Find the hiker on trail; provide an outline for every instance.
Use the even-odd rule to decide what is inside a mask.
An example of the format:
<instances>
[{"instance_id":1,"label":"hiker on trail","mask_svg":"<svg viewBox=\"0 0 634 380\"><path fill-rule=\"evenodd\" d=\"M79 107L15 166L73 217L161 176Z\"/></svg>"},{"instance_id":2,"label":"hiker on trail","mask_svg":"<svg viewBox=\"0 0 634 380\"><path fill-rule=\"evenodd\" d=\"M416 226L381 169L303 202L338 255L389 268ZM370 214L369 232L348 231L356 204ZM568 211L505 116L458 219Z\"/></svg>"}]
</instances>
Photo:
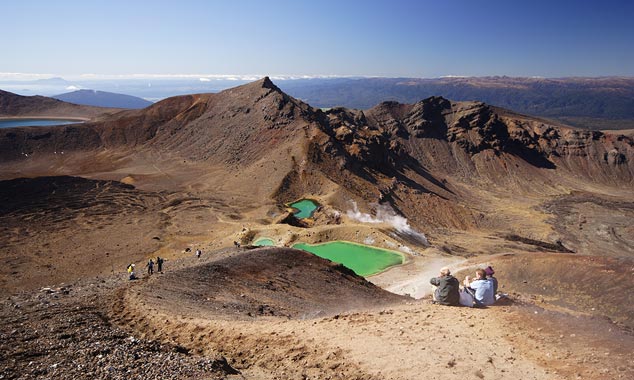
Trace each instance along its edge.
<instances>
[{"instance_id":1,"label":"hiker on trail","mask_svg":"<svg viewBox=\"0 0 634 380\"><path fill-rule=\"evenodd\" d=\"M459 281L452 275L448 267L443 267L440 271L440 277L435 277L430 279L430 283L434 286L433 297L434 303L445 305L459 305Z\"/></svg>"},{"instance_id":2,"label":"hiker on trail","mask_svg":"<svg viewBox=\"0 0 634 380\"><path fill-rule=\"evenodd\" d=\"M481 269L477 269L475 273L476 277L472 282L469 276L466 277L464 283L465 289L473 295L476 306L487 306L492 305L495 301L495 295L493 291L493 283L487 279L485 270Z\"/></svg>"},{"instance_id":3,"label":"hiker on trail","mask_svg":"<svg viewBox=\"0 0 634 380\"><path fill-rule=\"evenodd\" d=\"M196 257L200 259L202 253L200 249L196 249Z\"/></svg>"},{"instance_id":4,"label":"hiker on trail","mask_svg":"<svg viewBox=\"0 0 634 380\"><path fill-rule=\"evenodd\" d=\"M484 269L487 279L492 283L493 287L493 291L494 295L497 295L498 291L498 282L497 278L493 276L495 273L494 269L490 266L488 266L488 267Z\"/></svg>"},{"instance_id":5,"label":"hiker on trail","mask_svg":"<svg viewBox=\"0 0 634 380\"><path fill-rule=\"evenodd\" d=\"M164 259L158 256L157 256L156 260L157 266L157 270L159 273L163 273L162 272L163 263Z\"/></svg>"},{"instance_id":6,"label":"hiker on trail","mask_svg":"<svg viewBox=\"0 0 634 380\"><path fill-rule=\"evenodd\" d=\"M150 258L147 265L148 271L148 275L152 275L154 271L154 261Z\"/></svg>"},{"instance_id":7,"label":"hiker on trail","mask_svg":"<svg viewBox=\"0 0 634 380\"><path fill-rule=\"evenodd\" d=\"M127 271L129 275L129 280L135 280L136 278L135 271L134 273L135 264L132 263L128 265L127 270Z\"/></svg>"}]
</instances>

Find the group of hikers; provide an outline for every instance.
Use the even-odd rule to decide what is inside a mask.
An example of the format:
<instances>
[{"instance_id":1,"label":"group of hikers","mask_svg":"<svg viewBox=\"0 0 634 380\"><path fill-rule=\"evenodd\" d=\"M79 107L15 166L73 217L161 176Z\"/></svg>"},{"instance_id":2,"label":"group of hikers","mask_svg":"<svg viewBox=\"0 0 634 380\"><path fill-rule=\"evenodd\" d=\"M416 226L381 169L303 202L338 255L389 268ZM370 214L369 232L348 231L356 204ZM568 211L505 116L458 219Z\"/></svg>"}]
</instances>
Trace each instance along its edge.
<instances>
[{"instance_id":1,"label":"group of hikers","mask_svg":"<svg viewBox=\"0 0 634 380\"><path fill-rule=\"evenodd\" d=\"M439 277L430 278L430 282L434 289L432 296L433 302L437 304L455 306L462 305L472 307L483 307L493 305L496 301L498 286L498 280L494 276L495 272L490 265L484 269L476 269L474 279L467 275L463 283L464 287L461 289L458 279L452 275L450 269L446 267L441 268ZM157 265L157 272L162 273L164 260L162 257L157 256L156 263L151 257L146 265L148 275L154 274L154 266ZM135 271L135 263L130 263L127 268L129 280L133 280L137 279ZM200 249L196 249L195 255L199 260L203 252Z\"/></svg>"},{"instance_id":2,"label":"group of hikers","mask_svg":"<svg viewBox=\"0 0 634 380\"><path fill-rule=\"evenodd\" d=\"M451 275L450 269L446 267L441 268L440 272L440 276L432 278L430 281L434 288L433 295L433 302L438 304L455 306L462 305L472 307L483 307L493 305L496 301L498 286L498 282L494 275L495 272L491 266L484 269L476 269L474 279L467 275L463 283L464 287L461 290L459 280Z\"/></svg>"},{"instance_id":3,"label":"group of hikers","mask_svg":"<svg viewBox=\"0 0 634 380\"><path fill-rule=\"evenodd\" d=\"M147 264L146 263L147 271L148 275L152 275L154 272L154 267L156 263L158 273L163 273L163 267L164 259L158 256L157 255L156 262L151 258L149 260ZM127 270L129 276L129 280L133 280L137 279L135 271L135 265L136 264L132 263L128 265Z\"/></svg>"},{"instance_id":4,"label":"group of hikers","mask_svg":"<svg viewBox=\"0 0 634 380\"><path fill-rule=\"evenodd\" d=\"M154 269L156 264L158 274L159 273L163 273L163 268L164 258L157 256L155 262L151 257L148 261L146 265L147 269L147 274L150 275L154 274ZM126 269L130 280L135 280L138 278L135 272L135 264L131 262ZM200 259L202 254L202 249L195 249L195 256ZM190 248L186 248L186 252L191 252Z\"/></svg>"}]
</instances>

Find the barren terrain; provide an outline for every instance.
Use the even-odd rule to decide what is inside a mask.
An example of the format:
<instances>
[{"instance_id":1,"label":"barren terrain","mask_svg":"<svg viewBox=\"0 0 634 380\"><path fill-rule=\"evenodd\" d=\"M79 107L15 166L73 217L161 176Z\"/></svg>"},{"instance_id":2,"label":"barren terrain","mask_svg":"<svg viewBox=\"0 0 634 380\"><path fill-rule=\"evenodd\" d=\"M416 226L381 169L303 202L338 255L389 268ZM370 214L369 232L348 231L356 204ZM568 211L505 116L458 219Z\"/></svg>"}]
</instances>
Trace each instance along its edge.
<instances>
[{"instance_id":1,"label":"barren terrain","mask_svg":"<svg viewBox=\"0 0 634 380\"><path fill-rule=\"evenodd\" d=\"M323 113L281 92L267 79L219 93L171 98L143 110L124 112L73 127L18 128L0 133L0 203L0 288L4 295L0 312L0 378L102 378L377 379L458 378L577 379L634 378L634 305L630 290L634 285L634 152L632 140L626 136L580 131L488 107L478 102L457 103L434 97L411 106L385 102L368 111L336 109ZM429 279L447 264L460 280L479 266L493 265L507 300L485 309L431 305ZM364 279L341 266L289 247L295 242L314 243L342 239L394 250L404 255L405 263ZM321 206L310 220L294 220L286 204L302 198L315 199ZM165 273L146 274L145 263L158 256L165 258ZM277 248L255 248L249 245L262 236L274 240ZM135 262L140 280L128 281L125 267Z\"/></svg>"}]
</instances>

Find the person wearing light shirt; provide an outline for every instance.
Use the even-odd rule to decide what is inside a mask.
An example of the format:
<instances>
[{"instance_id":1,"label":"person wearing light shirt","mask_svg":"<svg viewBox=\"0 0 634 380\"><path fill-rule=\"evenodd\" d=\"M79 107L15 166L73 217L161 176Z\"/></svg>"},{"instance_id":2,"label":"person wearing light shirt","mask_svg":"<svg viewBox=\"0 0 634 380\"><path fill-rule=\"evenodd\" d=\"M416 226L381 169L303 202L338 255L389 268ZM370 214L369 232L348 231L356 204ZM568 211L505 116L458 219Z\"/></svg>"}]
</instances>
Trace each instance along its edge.
<instances>
[{"instance_id":1,"label":"person wearing light shirt","mask_svg":"<svg viewBox=\"0 0 634 380\"><path fill-rule=\"evenodd\" d=\"M481 269L477 269L475 273L476 277L472 282L470 276L466 276L464 285L471 291L474 297L475 301L478 306L487 306L492 305L495 301L495 295L492 282L486 278L486 274L485 270Z\"/></svg>"}]
</instances>

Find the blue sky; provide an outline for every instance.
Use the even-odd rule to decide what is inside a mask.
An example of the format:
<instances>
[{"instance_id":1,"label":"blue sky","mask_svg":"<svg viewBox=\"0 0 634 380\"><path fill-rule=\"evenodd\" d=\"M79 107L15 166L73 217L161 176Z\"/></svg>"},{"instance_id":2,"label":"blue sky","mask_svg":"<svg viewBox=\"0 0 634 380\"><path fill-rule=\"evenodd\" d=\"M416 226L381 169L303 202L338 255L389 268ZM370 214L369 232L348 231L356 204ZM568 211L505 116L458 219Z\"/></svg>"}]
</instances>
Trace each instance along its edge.
<instances>
[{"instance_id":1,"label":"blue sky","mask_svg":"<svg viewBox=\"0 0 634 380\"><path fill-rule=\"evenodd\" d=\"M0 73L36 73L67 77L85 74L112 75L151 74L310 75L435 77L447 75L485 76L494 75L558 77L567 76L634 76L634 1L485 1L404 1L302 1L298 0L170 1L38 1L22 0L0 2L0 22L4 36L0 42Z\"/></svg>"}]
</instances>

